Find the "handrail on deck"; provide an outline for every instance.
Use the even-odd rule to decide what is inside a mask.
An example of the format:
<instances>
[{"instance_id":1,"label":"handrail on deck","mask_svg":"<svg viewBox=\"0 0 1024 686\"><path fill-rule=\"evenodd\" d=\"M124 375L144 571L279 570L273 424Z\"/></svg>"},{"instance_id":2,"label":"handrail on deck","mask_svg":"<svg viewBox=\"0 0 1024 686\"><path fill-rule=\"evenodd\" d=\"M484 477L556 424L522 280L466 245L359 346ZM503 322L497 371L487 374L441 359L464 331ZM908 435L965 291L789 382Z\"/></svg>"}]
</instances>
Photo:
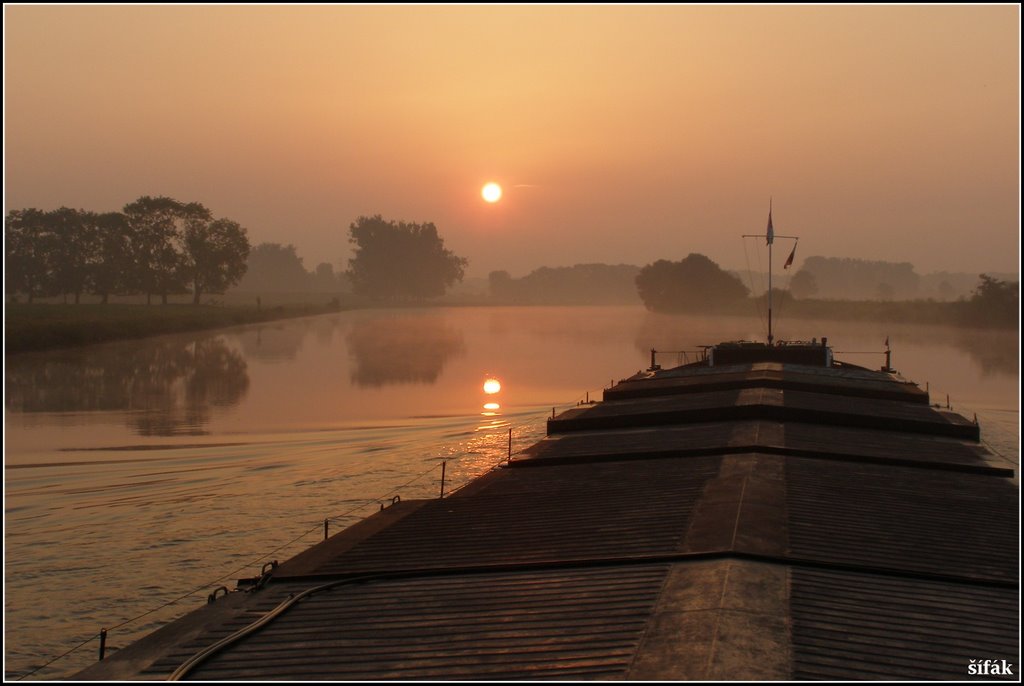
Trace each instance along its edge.
<instances>
[{"instance_id":1,"label":"handrail on deck","mask_svg":"<svg viewBox=\"0 0 1024 686\"><path fill-rule=\"evenodd\" d=\"M651 364L648 371L655 371L662 368L656 361L657 354L673 354L677 356L676 361L676 366L693 363L707 361L707 353L708 345L702 348L695 350L657 350L654 348L650 348L651 358ZM690 355L693 355L693 359L690 359Z\"/></svg>"}]
</instances>

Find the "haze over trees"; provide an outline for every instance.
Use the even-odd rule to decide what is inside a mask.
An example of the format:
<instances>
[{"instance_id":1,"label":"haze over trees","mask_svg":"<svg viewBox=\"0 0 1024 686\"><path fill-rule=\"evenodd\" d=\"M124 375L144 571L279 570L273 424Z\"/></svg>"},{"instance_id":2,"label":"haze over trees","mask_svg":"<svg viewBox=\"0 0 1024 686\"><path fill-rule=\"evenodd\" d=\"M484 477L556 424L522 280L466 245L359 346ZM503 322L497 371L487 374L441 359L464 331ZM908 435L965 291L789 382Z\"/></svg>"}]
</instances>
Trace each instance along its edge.
<instances>
[{"instance_id":1,"label":"haze over trees","mask_svg":"<svg viewBox=\"0 0 1024 686\"><path fill-rule=\"evenodd\" d=\"M978 285L978 273L939 271L919 275L910 262L889 262L882 260L867 260L845 257L824 257L817 255L806 259L787 284L791 294L798 299L819 298L823 300L838 300L883 301L928 299L943 302L971 299ZM1000 281L1013 281L1015 275L992 273L990 277Z\"/></svg>"},{"instance_id":2,"label":"haze over trees","mask_svg":"<svg viewBox=\"0 0 1024 686\"><path fill-rule=\"evenodd\" d=\"M447 288L462 280L468 260L444 248L444 242L433 223L420 224L385 220L379 215L369 217L362 216L350 225L350 242L354 247L354 257L349 260L349 274L355 294L391 300L420 300L444 295Z\"/></svg>"},{"instance_id":3,"label":"haze over trees","mask_svg":"<svg viewBox=\"0 0 1024 686\"><path fill-rule=\"evenodd\" d=\"M789 291L793 297L802 299L813 297L818 294L818 290L817 280L813 272L802 269L794 274L789 282Z\"/></svg>"},{"instance_id":4,"label":"haze over trees","mask_svg":"<svg viewBox=\"0 0 1024 686\"><path fill-rule=\"evenodd\" d=\"M632 304L638 302L636 278L640 271L639 267L631 265L578 264L570 267L541 267L518 279L513 278L506 270L492 271L488 279L491 298L496 302L522 304Z\"/></svg>"},{"instance_id":5,"label":"haze over trees","mask_svg":"<svg viewBox=\"0 0 1024 686\"><path fill-rule=\"evenodd\" d=\"M749 291L738 278L721 269L718 265L704 255L692 253L680 262L661 260L644 267L636 277L636 285L641 299L649 310L668 313L679 312L710 311L728 309L742 302L747 298Z\"/></svg>"},{"instance_id":6,"label":"haze over trees","mask_svg":"<svg viewBox=\"0 0 1024 686\"><path fill-rule=\"evenodd\" d=\"M921 279L910 262L897 263L848 258L813 256L807 258L794 276L790 287L795 297L819 297L825 299L864 300L899 300L917 298L920 292Z\"/></svg>"},{"instance_id":7,"label":"haze over trees","mask_svg":"<svg viewBox=\"0 0 1024 686\"><path fill-rule=\"evenodd\" d=\"M237 290L251 292L300 292L309 290L309 274L304 267L294 245L284 245L276 243L262 243L253 247L249 255L246 273L237 286Z\"/></svg>"},{"instance_id":8,"label":"haze over trees","mask_svg":"<svg viewBox=\"0 0 1024 686\"><path fill-rule=\"evenodd\" d=\"M297 248L291 244L286 245L266 242L256 245L250 252L245 275L239 282L235 290L239 292L260 294L269 293L341 293L351 290L347 277L342 273L336 273L331 263L319 263L312 273L305 268L303 260L297 253Z\"/></svg>"},{"instance_id":9,"label":"haze over trees","mask_svg":"<svg viewBox=\"0 0 1024 686\"><path fill-rule=\"evenodd\" d=\"M1019 284L996 279L986 274L979 275L980 281L972 297L968 302L965 318L968 323L975 325L1008 326L1019 325L1020 315L1019 290Z\"/></svg>"},{"instance_id":10,"label":"haze over trees","mask_svg":"<svg viewBox=\"0 0 1024 686\"><path fill-rule=\"evenodd\" d=\"M52 211L32 209L10 211L6 219L5 286L7 294L23 294L31 304L36 297L73 296L76 305L84 292L100 296L105 304L111 295L146 294L148 304L157 294L165 305L170 294L192 293L195 305L205 293L221 293L241 278L249 251L247 231L230 219L215 219L210 211L199 203L183 203L167 197L143 197L125 206L123 213L97 213L63 207Z\"/></svg>"}]
</instances>

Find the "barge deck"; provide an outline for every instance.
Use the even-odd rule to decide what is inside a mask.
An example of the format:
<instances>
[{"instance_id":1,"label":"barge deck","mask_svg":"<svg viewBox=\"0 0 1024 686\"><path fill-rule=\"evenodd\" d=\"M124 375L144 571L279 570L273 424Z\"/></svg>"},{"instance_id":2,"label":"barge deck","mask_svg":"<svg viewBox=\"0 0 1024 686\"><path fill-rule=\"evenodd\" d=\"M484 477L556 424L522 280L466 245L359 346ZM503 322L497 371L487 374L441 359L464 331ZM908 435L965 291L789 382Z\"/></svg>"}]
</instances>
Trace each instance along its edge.
<instances>
[{"instance_id":1,"label":"barge deck","mask_svg":"<svg viewBox=\"0 0 1024 686\"><path fill-rule=\"evenodd\" d=\"M812 366L787 357L644 371L608 389L602 402L583 405L550 419L548 437L447 498L399 502L279 565L256 591L230 593L76 675L80 679L315 680L425 679L440 680L543 679L714 680L1019 678L1019 492L1012 467L982 448L975 423L930 405L926 392L894 374L838 365ZM266 623L245 636L237 633L259 621Z\"/></svg>"}]
</instances>

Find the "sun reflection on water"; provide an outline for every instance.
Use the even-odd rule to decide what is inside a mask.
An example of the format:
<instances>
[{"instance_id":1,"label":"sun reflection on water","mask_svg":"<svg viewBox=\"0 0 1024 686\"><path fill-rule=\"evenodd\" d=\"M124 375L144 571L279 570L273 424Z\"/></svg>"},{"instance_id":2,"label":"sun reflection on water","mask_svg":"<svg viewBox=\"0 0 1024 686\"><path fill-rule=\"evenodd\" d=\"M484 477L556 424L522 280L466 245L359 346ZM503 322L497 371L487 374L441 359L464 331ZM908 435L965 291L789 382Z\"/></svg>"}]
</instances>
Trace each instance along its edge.
<instances>
[{"instance_id":1,"label":"sun reflection on water","mask_svg":"<svg viewBox=\"0 0 1024 686\"><path fill-rule=\"evenodd\" d=\"M492 376L487 376L482 386L483 392L488 396L493 396L497 394L502 390L502 386L499 380ZM489 398L487 402L482 406L484 411L480 414L485 417L492 417L500 415L499 411L501 407L499 403Z\"/></svg>"}]
</instances>

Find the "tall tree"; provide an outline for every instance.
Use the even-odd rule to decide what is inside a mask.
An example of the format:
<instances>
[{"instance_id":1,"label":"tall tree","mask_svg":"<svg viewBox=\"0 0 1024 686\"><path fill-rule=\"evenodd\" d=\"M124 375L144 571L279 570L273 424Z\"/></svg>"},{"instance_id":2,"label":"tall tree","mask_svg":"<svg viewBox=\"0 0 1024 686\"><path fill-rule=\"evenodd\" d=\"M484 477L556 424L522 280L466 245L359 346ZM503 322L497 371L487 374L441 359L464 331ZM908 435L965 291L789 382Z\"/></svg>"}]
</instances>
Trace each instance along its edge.
<instances>
[{"instance_id":1,"label":"tall tree","mask_svg":"<svg viewBox=\"0 0 1024 686\"><path fill-rule=\"evenodd\" d=\"M734 304L746 298L748 290L739 279L723 270L715 263L704 255L693 253L680 262L660 260L643 268L635 279L639 294L648 310L665 312L705 311L717 309Z\"/></svg>"},{"instance_id":2,"label":"tall tree","mask_svg":"<svg viewBox=\"0 0 1024 686\"><path fill-rule=\"evenodd\" d=\"M91 226L95 242L88 278L91 291L101 297L103 305L107 303L111 294L122 294L132 292L135 286L132 280L134 272L131 251L130 227L126 216L118 211L99 214L90 212L83 215L83 222Z\"/></svg>"},{"instance_id":3,"label":"tall tree","mask_svg":"<svg viewBox=\"0 0 1024 686\"><path fill-rule=\"evenodd\" d=\"M433 223L422 224L388 221L378 215L371 217L360 217L350 225L350 241L355 247L355 256L349 260L349 270L355 294L394 299L418 299L443 295L447 288L462 280L468 261L444 248L444 242Z\"/></svg>"},{"instance_id":4,"label":"tall tree","mask_svg":"<svg viewBox=\"0 0 1024 686\"><path fill-rule=\"evenodd\" d=\"M79 304L81 294L87 289L95 245L94 225L86 220L88 212L62 207L56 210L46 213L46 220L52 239L50 246L50 260L53 282L56 292L63 295L66 301L68 294L73 294L75 304Z\"/></svg>"},{"instance_id":5,"label":"tall tree","mask_svg":"<svg viewBox=\"0 0 1024 686\"><path fill-rule=\"evenodd\" d=\"M142 291L147 294L147 304L153 295L161 295L163 304L167 303L167 294L185 292L185 282L184 256L181 246L183 238L183 225L186 219L186 206L172 198L144 196L125 206L124 211L131 228L133 253L137 269L136 275ZM199 205L193 212L206 209ZM204 215L209 219L208 209Z\"/></svg>"},{"instance_id":6,"label":"tall tree","mask_svg":"<svg viewBox=\"0 0 1024 686\"><path fill-rule=\"evenodd\" d=\"M37 209L31 208L22 210L13 210L8 213L5 224L5 290L11 294L24 293L29 303L33 302L34 298L52 294L53 285L50 254L54 239L47 221L46 213Z\"/></svg>"},{"instance_id":7,"label":"tall tree","mask_svg":"<svg viewBox=\"0 0 1024 686\"><path fill-rule=\"evenodd\" d=\"M186 222L183 239L184 255L184 268L193 291L193 304L199 304L202 293L222 293L241 279L246 270L246 263L250 250L246 230L237 223L228 219L209 220L209 215L201 205L186 207Z\"/></svg>"}]
</instances>

